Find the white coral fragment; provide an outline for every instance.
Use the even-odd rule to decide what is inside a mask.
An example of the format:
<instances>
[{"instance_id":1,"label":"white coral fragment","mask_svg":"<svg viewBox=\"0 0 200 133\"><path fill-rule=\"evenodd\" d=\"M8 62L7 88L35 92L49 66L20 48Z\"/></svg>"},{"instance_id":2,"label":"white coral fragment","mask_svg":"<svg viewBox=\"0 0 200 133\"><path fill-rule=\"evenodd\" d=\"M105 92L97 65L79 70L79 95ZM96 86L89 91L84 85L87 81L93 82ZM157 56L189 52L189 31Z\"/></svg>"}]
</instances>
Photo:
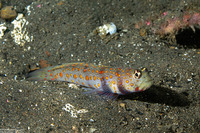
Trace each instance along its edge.
<instances>
[{"instance_id":1,"label":"white coral fragment","mask_svg":"<svg viewBox=\"0 0 200 133\"><path fill-rule=\"evenodd\" d=\"M14 40L17 45L24 46L25 43L27 42L31 42L33 40L33 36L29 37L28 34L27 30L26 32L26 27L29 23L23 16L23 14L18 14L17 18L13 21L12 22L13 26L14 24L14 28L12 32L11 30L11 36L12 36Z\"/></svg>"},{"instance_id":2,"label":"white coral fragment","mask_svg":"<svg viewBox=\"0 0 200 133\"><path fill-rule=\"evenodd\" d=\"M96 28L93 32L93 34L98 34L103 40L109 33L111 35L117 32L117 28L115 24L111 22L112 23L105 24Z\"/></svg>"},{"instance_id":3,"label":"white coral fragment","mask_svg":"<svg viewBox=\"0 0 200 133\"><path fill-rule=\"evenodd\" d=\"M8 28L5 26L5 23L1 23L3 24L0 24L0 38L1 40L4 35L4 31Z\"/></svg>"},{"instance_id":4,"label":"white coral fragment","mask_svg":"<svg viewBox=\"0 0 200 133\"><path fill-rule=\"evenodd\" d=\"M105 35L110 34L111 35L115 33L116 33L117 29L115 24L111 22L112 23L107 24L103 24L105 25L99 27L98 29L99 31L99 35Z\"/></svg>"},{"instance_id":5,"label":"white coral fragment","mask_svg":"<svg viewBox=\"0 0 200 133\"><path fill-rule=\"evenodd\" d=\"M72 105L68 103L64 106L66 107L61 108L64 110L70 113L71 115L71 117L75 118L79 117L77 115L81 113L86 113L89 111L85 109L79 109L81 110L74 109L76 108Z\"/></svg>"}]
</instances>

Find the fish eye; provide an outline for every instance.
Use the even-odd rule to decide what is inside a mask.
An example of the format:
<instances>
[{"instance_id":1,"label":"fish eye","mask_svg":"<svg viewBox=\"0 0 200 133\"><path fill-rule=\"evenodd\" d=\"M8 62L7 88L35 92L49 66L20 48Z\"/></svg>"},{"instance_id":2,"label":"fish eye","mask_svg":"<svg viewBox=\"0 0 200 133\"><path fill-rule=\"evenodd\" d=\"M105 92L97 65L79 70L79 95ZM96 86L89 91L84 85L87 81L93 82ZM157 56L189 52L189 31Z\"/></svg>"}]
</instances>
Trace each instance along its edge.
<instances>
[{"instance_id":1,"label":"fish eye","mask_svg":"<svg viewBox=\"0 0 200 133\"><path fill-rule=\"evenodd\" d=\"M141 72L139 70L135 70L134 73L134 78L139 79L141 76Z\"/></svg>"},{"instance_id":2,"label":"fish eye","mask_svg":"<svg viewBox=\"0 0 200 133\"><path fill-rule=\"evenodd\" d=\"M138 77L138 73L135 73L135 76Z\"/></svg>"}]
</instances>

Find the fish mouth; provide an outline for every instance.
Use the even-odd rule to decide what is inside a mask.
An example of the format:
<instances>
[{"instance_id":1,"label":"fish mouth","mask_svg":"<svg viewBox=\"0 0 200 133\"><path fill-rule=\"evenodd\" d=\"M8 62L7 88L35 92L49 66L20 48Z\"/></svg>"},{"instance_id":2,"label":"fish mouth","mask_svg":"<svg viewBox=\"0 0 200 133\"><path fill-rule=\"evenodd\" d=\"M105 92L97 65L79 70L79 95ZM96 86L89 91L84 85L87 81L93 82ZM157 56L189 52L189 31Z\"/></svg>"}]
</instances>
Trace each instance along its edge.
<instances>
[{"instance_id":1,"label":"fish mouth","mask_svg":"<svg viewBox=\"0 0 200 133\"><path fill-rule=\"evenodd\" d=\"M146 71L143 71L141 79L142 82L140 83L139 88L142 92L143 91L149 88L153 85L153 81L151 77L148 73L146 69L144 70Z\"/></svg>"},{"instance_id":2,"label":"fish mouth","mask_svg":"<svg viewBox=\"0 0 200 133\"><path fill-rule=\"evenodd\" d=\"M140 90L144 90L143 91L149 88L153 85L153 80L152 79L148 79L148 80L143 81L140 86L140 88L139 86Z\"/></svg>"}]
</instances>

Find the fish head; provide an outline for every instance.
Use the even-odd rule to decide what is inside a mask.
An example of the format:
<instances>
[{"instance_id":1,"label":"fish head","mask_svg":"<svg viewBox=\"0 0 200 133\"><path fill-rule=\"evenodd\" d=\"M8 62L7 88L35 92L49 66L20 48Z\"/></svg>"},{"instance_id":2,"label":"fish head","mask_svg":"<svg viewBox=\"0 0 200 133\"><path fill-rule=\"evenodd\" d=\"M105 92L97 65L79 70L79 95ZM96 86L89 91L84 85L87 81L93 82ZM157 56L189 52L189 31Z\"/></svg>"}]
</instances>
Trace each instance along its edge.
<instances>
[{"instance_id":1,"label":"fish head","mask_svg":"<svg viewBox=\"0 0 200 133\"><path fill-rule=\"evenodd\" d=\"M134 76L132 77L138 81L137 83L136 81L136 85L135 92L143 91L151 87L153 83L153 81L148 72L146 68L143 68L141 71L137 70L134 71L132 76Z\"/></svg>"}]
</instances>

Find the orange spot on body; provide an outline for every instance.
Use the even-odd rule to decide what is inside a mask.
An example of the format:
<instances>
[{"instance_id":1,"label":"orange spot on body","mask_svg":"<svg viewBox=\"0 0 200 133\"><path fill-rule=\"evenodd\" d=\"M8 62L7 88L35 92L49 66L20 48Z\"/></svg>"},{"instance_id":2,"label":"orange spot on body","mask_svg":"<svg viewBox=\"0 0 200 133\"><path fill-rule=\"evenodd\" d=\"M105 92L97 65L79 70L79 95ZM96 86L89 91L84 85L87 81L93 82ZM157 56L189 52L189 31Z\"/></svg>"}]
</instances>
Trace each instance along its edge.
<instances>
[{"instance_id":1,"label":"orange spot on body","mask_svg":"<svg viewBox=\"0 0 200 133\"><path fill-rule=\"evenodd\" d=\"M69 78L69 74L68 73L66 74L67 78Z\"/></svg>"},{"instance_id":2,"label":"orange spot on body","mask_svg":"<svg viewBox=\"0 0 200 133\"><path fill-rule=\"evenodd\" d=\"M48 70L49 73L51 70Z\"/></svg>"},{"instance_id":3,"label":"orange spot on body","mask_svg":"<svg viewBox=\"0 0 200 133\"><path fill-rule=\"evenodd\" d=\"M55 75L55 79L57 79L57 75Z\"/></svg>"},{"instance_id":4,"label":"orange spot on body","mask_svg":"<svg viewBox=\"0 0 200 133\"><path fill-rule=\"evenodd\" d=\"M82 75L81 74L79 75L80 79L82 79Z\"/></svg>"},{"instance_id":5,"label":"orange spot on body","mask_svg":"<svg viewBox=\"0 0 200 133\"><path fill-rule=\"evenodd\" d=\"M99 71L99 74L103 74L104 71Z\"/></svg>"},{"instance_id":6,"label":"orange spot on body","mask_svg":"<svg viewBox=\"0 0 200 133\"><path fill-rule=\"evenodd\" d=\"M115 86L113 86L114 92L115 93L117 93L116 90Z\"/></svg>"},{"instance_id":7,"label":"orange spot on body","mask_svg":"<svg viewBox=\"0 0 200 133\"><path fill-rule=\"evenodd\" d=\"M104 72L107 73L107 71Z\"/></svg>"},{"instance_id":8,"label":"orange spot on body","mask_svg":"<svg viewBox=\"0 0 200 133\"><path fill-rule=\"evenodd\" d=\"M74 71L74 67L73 66L72 71Z\"/></svg>"},{"instance_id":9,"label":"orange spot on body","mask_svg":"<svg viewBox=\"0 0 200 133\"><path fill-rule=\"evenodd\" d=\"M126 74L129 75L129 73Z\"/></svg>"},{"instance_id":10,"label":"orange spot on body","mask_svg":"<svg viewBox=\"0 0 200 133\"><path fill-rule=\"evenodd\" d=\"M50 76L54 75L52 74L54 73L50 73Z\"/></svg>"},{"instance_id":11,"label":"orange spot on body","mask_svg":"<svg viewBox=\"0 0 200 133\"><path fill-rule=\"evenodd\" d=\"M126 83L129 83L129 80L126 80Z\"/></svg>"},{"instance_id":12,"label":"orange spot on body","mask_svg":"<svg viewBox=\"0 0 200 133\"><path fill-rule=\"evenodd\" d=\"M115 84L115 81L113 81L113 84Z\"/></svg>"},{"instance_id":13,"label":"orange spot on body","mask_svg":"<svg viewBox=\"0 0 200 133\"><path fill-rule=\"evenodd\" d=\"M77 82L76 80L76 84L79 84L78 80Z\"/></svg>"},{"instance_id":14,"label":"orange spot on body","mask_svg":"<svg viewBox=\"0 0 200 133\"><path fill-rule=\"evenodd\" d=\"M94 70L92 70L92 73L94 73Z\"/></svg>"},{"instance_id":15,"label":"orange spot on body","mask_svg":"<svg viewBox=\"0 0 200 133\"><path fill-rule=\"evenodd\" d=\"M108 76L106 76L106 80L108 80Z\"/></svg>"},{"instance_id":16,"label":"orange spot on body","mask_svg":"<svg viewBox=\"0 0 200 133\"><path fill-rule=\"evenodd\" d=\"M65 78L65 81L67 81L67 78Z\"/></svg>"},{"instance_id":17,"label":"orange spot on body","mask_svg":"<svg viewBox=\"0 0 200 133\"><path fill-rule=\"evenodd\" d=\"M60 73L60 77L62 78L63 77L63 73L61 71Z\"/></svg>"},{"instance_id":18,"label":"orange spot on body","mask_svg":"<svg viewBox=\"0 0 200 133\"><path fill-rule=\"evenodd\" d=\"M92 80L92 76L90 76L90 80Z\"/></svg>"},{"instance_id":19,"label":"orange spot on body","mask_svg":"<svg viewBox=\"0 0 200 133\"><path fill-rule=\"evenodd\" d=\"M82 82L82 85L85 86L85 84L86 83Z\"/></svg>"},{"instance_id":20,"label":"orange spot on body","mask_svg":"<svg viewBox=\"0 0 200 133\"><path fill-rule=\"evenodd\" d=\"M62 71L65 72L65 70Z\"/></svg>"},{"instance_id":21,"label":"orange spot on body","mask_svg":"<svg viewBox=\"0 0 200 133\"><path fill-rule=\"evenodd\" d=\"M93 76L93 80L96 80L96 78L97 77Z\"/></svg>"},{"instance_id":22,"label":"orange spot on body","mask_svg":"<svg viewBox=\"0 0 200 133\"><path fill-rule=\"evenodd\" d=\"M135 84L131 83L131 87L132 86Z\"/></svg>"},{"instance_id":23,"label":"orange spot on body","mask_svg":"<svg viewBox=\"0 0 200 133\"><path fill-rule=\"evenodd\" d=\"M96 78L99 80L99 77Z\"/></svg>"},{"instance_id":24,"label":"orange spot on body","mask_svg":"<svg viewBox=\"0 0 200 133\"><path fill-rule=\"evenodd\" d=\"M84 69L83 72L86 72L87 70L88 69Z\"/></svg>"},{"instance_id":25,"label":"orange spot on body","mask_svg":"<svg viewBox=\"0 0 200 133\"><path fill-rule=\"evenodd\" d=\"M112 73L115 74L115 72Z\"/></svg>"},{"instance_id":26,"label":"orange spot on body","mask_svg":"<svg viewBox=\"0 0 200 133\"><path fill-rule=\"evenodd\" d=\"M97 73L100 71L96 70L96 74Z\"/></svg>"},{"instance_id":27,"label":"orange spot on body","mask_svg":"<svg viewBox=\"0 0 200 133\"><path fill-rule=\"evenodd\" d=\"M75 73L73 77L74 77L75 80L77 77L77 75Z\"/></svg>"},{"instance_id":28,"label":"orange spot on body","mask_svg":"<svg viewBox=\"0 0 200 133\"><path fill-rule=\"evenodd\" d=\"M73 66L73 67L77 65L75 64L70 65Z\"/></svg>"},{"instance_id":29,"label":"orange spot on body","mask_svg":"<svg viewBox=\"0 0 200 133\"><path fill-rule=\"evenodd\" d=\"M98 88L96 84L95 83L95 88Z\"/></svg>"},{"instance_id":30,"label":"orange spot on body","mask_svg":"<svg viewBox=\"0 0 200 133\"><path fill-rule=\"evenodd\" d=\"M54 78L51 78L51 80L54 80Z\"/></svg>"},{"instance_id":31,"label":"orange spot on body","mask_svg":"<svg viewBox=\"0 0 200 133\"><path fill-rule=\"evenodd\" d=\"M89 76L86 76L86 80L89 80Z\"/></svg>"},{"instance_id":32,"label":"orange spot on body","mask_svg":"<svg viewBox=\"0 0 200 133\"><path fill-rule=\"evenodd\" d=\"M71 82L74 82L74 80L71 80Z\"/></svg>"},{"instance_id":33,"label":"orange spot on body","mask_svg":"<svg viewBox=\"0 0 200 133\"><path fill-rule=\"evenodd\" d=\"M100 86L99 82L98 84L97 84L99 88Z\"/></svg>"},{"instance_id":34,"label":"orange spot on body","mask_svg":"<svg viewBox=\"0 0 200 133\"><path fill-rule=\"evenodd\" d=\"M139 87L136 87L135 90L136 92L139 91Z\"/></svg>"},{"instance_id":35,"label":"orange spot on body","mask_svg":"<svg viewBox=\"0 0 200 133\"><path fill-rule=\"evenodd\" d=\"M112 79L112 75L110 75L110 79Z\"/></svg>"},{"instance_id":36,"label":"orange spot on body","mask_svg":"<svg viewBox=\"0 0 200 133\"><path fill-rule=\"evenodd\" d=\"M80 71L80 68L78 68L78 71Z\"/></svg>"},{"instance_id":37,"label":"orange spot on body","mask_svg":"<svg viewBox=\"0 0 200 133\"><path fill-rule=\"evenodd\" d=\"M90 83L89 86L90 87L92 88L92 85Z\"/></svg>"}]
</instances>

